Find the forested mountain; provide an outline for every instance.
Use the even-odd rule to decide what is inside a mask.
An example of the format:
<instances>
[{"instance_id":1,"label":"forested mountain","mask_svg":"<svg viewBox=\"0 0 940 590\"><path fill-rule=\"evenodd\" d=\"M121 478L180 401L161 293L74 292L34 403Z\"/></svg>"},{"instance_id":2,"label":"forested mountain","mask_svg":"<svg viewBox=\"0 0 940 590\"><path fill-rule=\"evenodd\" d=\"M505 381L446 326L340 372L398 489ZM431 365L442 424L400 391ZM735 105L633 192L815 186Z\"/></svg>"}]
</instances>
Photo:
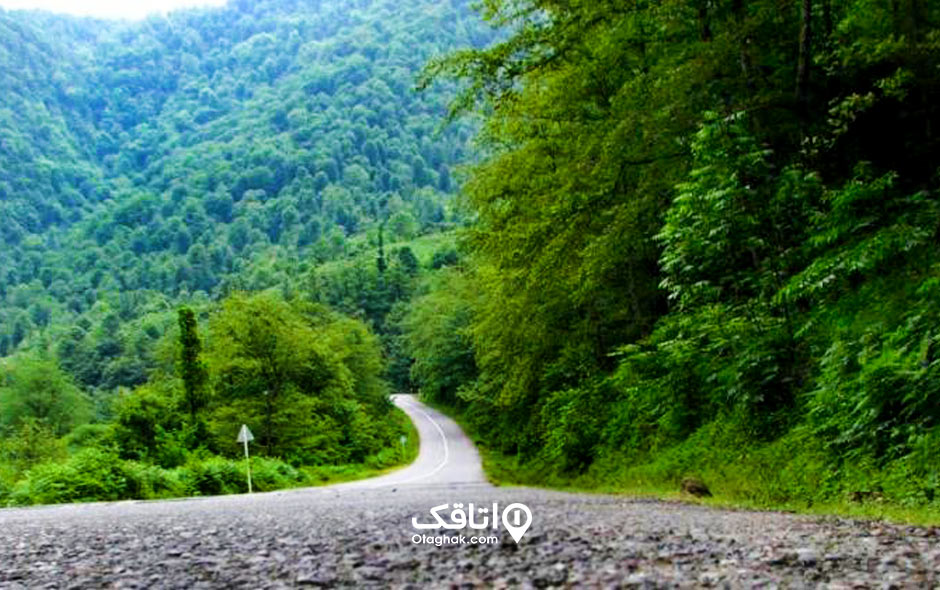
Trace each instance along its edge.
<instances>
[{"instance_id":1,"label":"forested mountain","mask_svg":"<svg viewBox=\"0 0 940 590\"><path fill-rule=\"evenodd\" d=\"M143 382L148 360L126 350L145 351L155 330L132 324L147 313L166 309L172 299L286 285L318 262L353 255L361 248L376 248L377 229L382 223L389 243L454 223L452 165L466 158L469 125L439 131L449 92L415 93L415 76L429 57L458 46L484 44L493 34L461 2L234 2L224 9L182 11L136 23L117 23L35 13L0 12L0 163L0 357L45 337L59 340L60 358L86 386L110 388ZM371 239L349 239L369 231Z\"/></svg>"},{"instance_id":2,"label":"forested mountain","mask_svg":"<svg viewBox=\"0 0 940 590\"><path fill-rule=\"evenodd\" d=\"M837 502L850 497L936 507L940 492L940 360L938 356L940 201L940 4L918 0L575 2L497 0L485 3L485 14L510 35L489 50L467 49L430 65L428 79L457 77L465 86L455 114L470 110L486 116L483 137L490 153L470 174L464 192L477 222L464 233L467 269L437 281L411 308L407 338L420 387L443 403L458 405L484 441L510 459L509 480L674 489L684 477L702 477L729 498L772 504Z\"/></svg>"},{"instance_id":3,"label":"forested mountain","mask_svg":"<svg viewBox=\"0 0 940 590\"><path fill-rule=\"evenodd\" d=\"M416 93L416 78L428 59L459 47L486 45L496 34L462 2L357 0L232 2L225 8L181 11L139 22L113 22L29 12L0 13L0 504L167 496L244 491L245 482L233 440L240 423L251 425L264 458L257 466L256 490L347 478L408 460L417 447L406 419L387 400L392 387L408 387L410 361L401 351L399 320L421 272L457 262L451 231L459 221L453 204L455 163L468 161L474 123L442 127L453 88Z\"/></svg>"}]
</instances>

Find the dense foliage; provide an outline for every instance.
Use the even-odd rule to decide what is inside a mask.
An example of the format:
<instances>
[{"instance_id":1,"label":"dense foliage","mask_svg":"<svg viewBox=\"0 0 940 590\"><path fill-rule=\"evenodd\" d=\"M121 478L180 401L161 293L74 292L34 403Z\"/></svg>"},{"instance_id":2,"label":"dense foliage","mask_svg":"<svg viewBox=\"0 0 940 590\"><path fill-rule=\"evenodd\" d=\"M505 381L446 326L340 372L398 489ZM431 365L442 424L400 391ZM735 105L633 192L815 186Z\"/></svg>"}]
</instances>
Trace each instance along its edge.
<instances>
[{"instance_id":1,"label":"dense foliage","mask_svg":"<svg viewBox=\"0 0 940 590\"><path fill-rule=\"evenodd\" d=\"M245 491L244 467L237 460L241 450L234 442L242 422L256 432L256 453L264 454L259 490L314 482L341 474L384 467L405 459L398 447L398 437L409 432L403 415L390 411L381 345L363 323L302 300L286 301L273 292L250 295L237 293L199 313L185 307L179 310L179 329L168 333L162 344L167 359L143 386L122 392L114 402L112 421L90 423L89 402L53 359L15 357L4 368L4 382L0 384L1 479L5 501L20 503L151 497ZM197 330L198 316L208 317L208 330Z\"/></svg>"},{"instance_id":2,"label":"dense foliage","mask_svg":"<svg viewBox=\"0 0 940 590\"><path fill-rule=\"evenodd\" d=\"M473 123L440 128L452 90L415 93L415 78L428 58L459 45L484 45L494 34L462 3L368 1L269 0L231 3L224 8L181 11L139 22L115 22L0 9L0 364L0 504L244 491L244 479L234 438L241 423L250 425L263 458L257 466L257 490L352 476L407 460L398 439L412 427L388 401L388 392L408 388L410 361L401 349L399 317L425 267L454 264L452 238L445 232L457 224L452 166L467 159Z\"/></svg>"},{"instance_id":3,"label":"dense foliage","mask_svg":"<svg viewBox=\"0 0 940 590\"><path fill-rule=\"evenodd\" d=\"M493 35L461 3L272 1L234 3L223 9L182 11L136 23L118 23L0 10L0 75L0 220L0 356L61 339L59 357L82 386L107 390L144 382L154 331L141 325L121 330L176 299L214 297L233 291L285 287L320 262L349 257L375 247L380 224L390 244L454 223L452 164L466 158L470 124L439 131L449 92L414 93L414 80L425 60L445 48L483 42Z\"/></svg>"},{"instance_id":4,"label":"dense foliage","mask_svg":"<svg viewBox=\"0 0 940 590\"><path fill-rule=\"evenodd\" d=\"M732 496L768 501L838 500L855 491L919 506L938 501L940 461L927 451L940 440L937 333L940 118L940 11L934 2L873 0L594 2L496 0L483 4L484 16L512 32L504 41L484 50L468 48L429 65L427 79L454 76L465 84L453 114L477 110L486 116L483 138L489 154L472 172L463 192L476 221L462 240L469 257L460 280L473 286L455 290L451 279L420 301L437 308L412 307L410 349L417 359L414 376L429 397L459 406L489 444L515 458L516 478L649 485L671 484L697 474Z\"/></svg>"}]
</instances>

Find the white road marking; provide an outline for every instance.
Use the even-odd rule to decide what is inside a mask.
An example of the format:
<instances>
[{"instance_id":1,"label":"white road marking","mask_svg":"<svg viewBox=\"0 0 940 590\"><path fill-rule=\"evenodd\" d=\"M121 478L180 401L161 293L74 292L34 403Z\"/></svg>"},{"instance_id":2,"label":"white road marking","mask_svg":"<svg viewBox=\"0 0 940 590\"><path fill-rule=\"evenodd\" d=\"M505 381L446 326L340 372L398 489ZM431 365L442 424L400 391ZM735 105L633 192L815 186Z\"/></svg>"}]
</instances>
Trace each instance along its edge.
<instances>
[{"instance_id":1,"label":"white road marking","mask_svg":"<svg viewBox=\"0 0 940 590\"><path fill-rule=\"evenodd\" d=\"M391 482L382 485L397 485L416 481L430 477L437 473L446 465L449 460L449 449L446 436L443 430L437 422L425 411L408 401L402 399L402 403L408 404L411 410L416 411L423 415L437 430L441 437L444 451L444 456L441 462L431 471L427 473L409 478L401 481Z\"/></svg>"}]
</instances>

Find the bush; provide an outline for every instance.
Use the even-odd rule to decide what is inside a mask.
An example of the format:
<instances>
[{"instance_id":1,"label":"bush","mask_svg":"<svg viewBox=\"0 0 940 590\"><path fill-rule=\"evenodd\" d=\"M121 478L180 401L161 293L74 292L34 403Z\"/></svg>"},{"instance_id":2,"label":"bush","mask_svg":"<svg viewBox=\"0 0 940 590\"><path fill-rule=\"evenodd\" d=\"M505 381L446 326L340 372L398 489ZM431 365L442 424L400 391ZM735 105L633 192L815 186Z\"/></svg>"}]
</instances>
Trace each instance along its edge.
<instances>
[{"instance_id":1,"label":"bush","mask_svg":"<svg viewBox=\"0 0 940 590\"><path fill-rule=\"evenodd\" d=\"M187 494L187 490L177 471L164 469L158 466L130 461L124 461L123 468L127 482L126 493L128 498L143 499L156 499L182 497Z\"/></svg>"},{"instance_id":2,"label":"bush","mask_svg":"<svg viewBox=\"0 0 940 590\"><path fill-rule=\"evenodd\" d=\"M67 457L67 451L62 441L56 438L54 433L49 426L40 421L30 419L25 421L14 431L5 433L4 437L0 440L0 463L15 473L22 473L35 466L44 463L62 460Z\"/></svg>"},{"instance_id":3,"label":"bush","mask_svg":"<svg viewBox=\"0 0 940 590\"><path fill-rule=\"evenodd\" d=\"M156 448L168 442L169 433L177 431L181 428L181 418L176 409L179 403L179 393L174 382L156 382L138 388L131 393L123 394L116 400L114 409L116 417L114 428L115 436L121 450L122 458L136 460L150 459Z\"/></svg>"},{"instance_id":4,"label":"bush","mask_svg":"<svg viewBox=\"0 0 940 590\"><path fill-rule=\"evenodd\" d=\"M178 432L169 432L158 427L155 439L155 446L150 452L151 460L158 466L169 469L182 465L186 462L188 455L187 446L184 441L191 429L184 430L182 433Z\"/></svg>"},{"instance_id":5,"label":"bush","mask_svg":"<svg viewBox=\"0 0 940 590\"><path fill-rule=\"evenodd\" d=\"M384 449L377 454L371 455L365 459L364 464L368 469L383 469L387 467L393 466L401 462L402 452L399 448L392 447Z\"/></svg>"},{"instance_id":6,"label":"bush","mask_svg":"<svg viewBox=\"0 0 940 590\"><path fill-rule=\"evenodd\" d=\"M35 466L26 473L26 477L16 485L11 496L12 503L20 505L107 500L117 500L127 497L127 480L118 456L113 450L90 448L81 450L65 462L59 463L45 463Z\"/></svg>"},{"instance_id":7,"label":"bush","mask_svg":"<svg viewBox=\"0 0 940 590\"><path fill-rule=\"evenodd\" d=\"M604 400L598 386L591 383L585 383L579 388L551 393L541 409L541 415L545 428L543 455L549 462L558 466L563 472L580 472L587 468L596 456L603 424L600 415L592 409L601 406Z\"/></svg>"},{"instance_id":8,"label":"bush","mask_svg":"<svg viewBox=\"0 0 940 590\"><path fill-rule=\"evenodd\" d=\"M258 457L251 460L253 486L255 491L269 491L283 488L296 487L308 483L308 475L281 460L263 457ZM242 478L245 479L244 462L241 460Z\"/></svg>"},{"instance_id":9,"label":"bush","mask_svg":"<svg viewBox=\"0 0 940 590\"><path fill-rule=\"evenodd\" d=\"M109 446L109 442L113 439L113 426L106 424L86 424L76 427L63 439L69 450L75 451L86 448Z\"/></svg>"},{"instance_id":10,"label":"bush","mask_svg":"<svg viewBox=\"0 0 940 590\"><path fill-rule=\"evenodd\" d=\"M247 492L247 481L244 467L231 460L212 456L203 458L191 458L189 462L176 470L178 476L187 494L197 496L242 493Z\"/></svg>"},{"instance_id":11,"label":"bush","mask_svg":"<svg viewBox=\"0 0 940 590\"><path fill-rule=\"evenodd\" d=\"M10 496L14 488L14 480L12 476L12 472L4 468L0 467L0 507L7 505Z\"/></svg>"}]
</instances>

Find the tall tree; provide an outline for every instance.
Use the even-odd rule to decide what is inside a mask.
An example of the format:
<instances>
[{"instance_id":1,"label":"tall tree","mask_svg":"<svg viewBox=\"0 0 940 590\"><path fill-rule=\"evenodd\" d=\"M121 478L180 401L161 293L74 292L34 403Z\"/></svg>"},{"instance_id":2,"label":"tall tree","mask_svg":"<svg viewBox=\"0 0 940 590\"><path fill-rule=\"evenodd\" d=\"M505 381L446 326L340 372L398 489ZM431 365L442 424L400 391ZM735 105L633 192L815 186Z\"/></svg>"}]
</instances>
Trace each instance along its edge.
<instances>
[{"instance_id":1,"label":"tall tree","mask_svg":"<svg viewBox=\"0 0 940 590\"><path fill-rule=\"evenodd\" d=\"M185 403L191 419L195 424L198 411L205 406L207 399L207 368L201 357L202 348L195 314L190 307L181 307L178 312L178 320L180 332L180 348L179 371L184 387Z\"/></svg>"}]
</instances>

